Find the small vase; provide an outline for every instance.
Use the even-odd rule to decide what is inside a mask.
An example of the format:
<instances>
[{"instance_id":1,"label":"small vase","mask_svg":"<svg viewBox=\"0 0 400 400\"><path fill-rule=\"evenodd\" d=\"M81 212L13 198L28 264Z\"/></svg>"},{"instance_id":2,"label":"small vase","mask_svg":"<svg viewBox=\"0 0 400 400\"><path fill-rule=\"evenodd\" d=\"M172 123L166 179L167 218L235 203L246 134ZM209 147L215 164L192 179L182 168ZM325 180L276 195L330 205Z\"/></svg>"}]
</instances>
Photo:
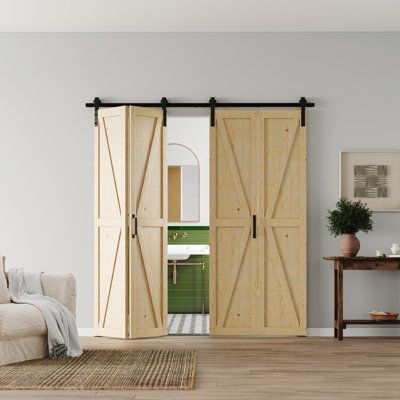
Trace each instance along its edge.
<instances>
[{"instance_id":1,"label":"small vase","mask_svg":"<svg viewBox=\"0 0 400 400\"><path fill-rule=\"evenodd\" d=\"M393 255L398 255L400 252L400 248L399 244L393 243L391 247L391 251Z\"/></svg>"},{"instance_id":2,"label":"small vase","mask_svg":"<svg viewBox=\"0 0 400 400\"><path fill-rule=\"evenodd\" d=\"M350 234L344 234L340 242L340 248L344 257L355 257L357 254L360 248L360 243L358 239L355 235L356 234L352 234L348 233Z\"/></svg>"}]
</instances>

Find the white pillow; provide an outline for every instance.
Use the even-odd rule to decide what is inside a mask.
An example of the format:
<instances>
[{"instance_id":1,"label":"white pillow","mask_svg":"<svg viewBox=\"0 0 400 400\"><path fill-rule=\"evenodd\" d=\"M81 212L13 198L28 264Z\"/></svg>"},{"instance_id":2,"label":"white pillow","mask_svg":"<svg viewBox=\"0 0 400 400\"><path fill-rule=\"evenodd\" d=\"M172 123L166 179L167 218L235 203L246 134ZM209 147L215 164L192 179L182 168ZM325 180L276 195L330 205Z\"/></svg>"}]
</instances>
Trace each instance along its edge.
<instances>
[{"instance_id":1,"label":"white pillow","mask_svg":"<svg viewBox=\"0 0 400 400\"><path fill-rule=\"evenodd\" d=\"M10 298L7 286L7 283L5 275L5 257L0 255L0 304L10 303Z\"/></svg>"}]
</instances>

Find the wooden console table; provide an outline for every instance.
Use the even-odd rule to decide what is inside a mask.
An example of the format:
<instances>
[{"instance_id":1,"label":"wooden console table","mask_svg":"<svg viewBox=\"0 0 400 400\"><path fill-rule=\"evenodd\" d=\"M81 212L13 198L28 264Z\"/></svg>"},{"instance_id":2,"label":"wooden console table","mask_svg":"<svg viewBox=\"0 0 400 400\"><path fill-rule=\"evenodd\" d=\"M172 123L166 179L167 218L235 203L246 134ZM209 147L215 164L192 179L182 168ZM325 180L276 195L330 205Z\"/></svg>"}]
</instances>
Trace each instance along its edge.
<instances>
[{"instance_id":1,"label":"wooden console table","mask_svg":"<svg viewBox=\"0 0 400 400\"><path fill-rule=\"evenodd\" d=\"M365 270L400 270L400 257L356 257L352 258L339 256L327 256L322 259L329 261L333 261L334 265L334 337L339 340L343 340L343 329L346 329L347 325L393 324L400 324L400 320L390 321L377 321L370 319L343 319L343 270L350 270L356 271Z\"/></svg>"}]
</instances>

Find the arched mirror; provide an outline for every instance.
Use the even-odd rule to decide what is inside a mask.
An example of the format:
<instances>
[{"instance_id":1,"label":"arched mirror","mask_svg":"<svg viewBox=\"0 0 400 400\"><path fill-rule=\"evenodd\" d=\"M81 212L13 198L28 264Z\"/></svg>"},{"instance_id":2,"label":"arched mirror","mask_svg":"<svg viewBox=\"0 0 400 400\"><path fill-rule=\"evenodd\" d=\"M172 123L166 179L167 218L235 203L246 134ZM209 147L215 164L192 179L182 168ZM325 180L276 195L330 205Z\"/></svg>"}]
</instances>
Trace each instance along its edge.
<instances>
[{"instance_id":1,"label":"arched mirror","mask_svg":"<svg viewBox=\"0 0 400 400\"><path fill-rule=\"evenodd\" d=\"M167 147L168 173L168 222L195 222L199 221L200 214L199 209L200 198L199 187L199 162L196 155L190 148L178 143L170 143Z\"/></svg>"}]
</instances>

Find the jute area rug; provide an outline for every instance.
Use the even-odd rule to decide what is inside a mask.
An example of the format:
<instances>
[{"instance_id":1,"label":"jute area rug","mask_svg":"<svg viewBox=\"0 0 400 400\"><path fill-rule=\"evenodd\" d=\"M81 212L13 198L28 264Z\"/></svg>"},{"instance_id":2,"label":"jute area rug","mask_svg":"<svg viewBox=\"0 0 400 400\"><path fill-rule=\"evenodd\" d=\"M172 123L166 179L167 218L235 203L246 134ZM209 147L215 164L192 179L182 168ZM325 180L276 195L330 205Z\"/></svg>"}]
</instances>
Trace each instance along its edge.
<instances>
[{"instance_id":1,"label":"jute area rug","mask_svg":"<svg viewBox=\"0 0 400 400\"><path fill-rule=\"evenodd\" d=\"M2 366L0 368L0 390L140 390L149 390L153 389L164 390L181 390L194 389L197 352L192 350L144 350L130 349L128 350L87 350L81 357L58 360L40 359Z\"/></svg>"}]
</instances>

